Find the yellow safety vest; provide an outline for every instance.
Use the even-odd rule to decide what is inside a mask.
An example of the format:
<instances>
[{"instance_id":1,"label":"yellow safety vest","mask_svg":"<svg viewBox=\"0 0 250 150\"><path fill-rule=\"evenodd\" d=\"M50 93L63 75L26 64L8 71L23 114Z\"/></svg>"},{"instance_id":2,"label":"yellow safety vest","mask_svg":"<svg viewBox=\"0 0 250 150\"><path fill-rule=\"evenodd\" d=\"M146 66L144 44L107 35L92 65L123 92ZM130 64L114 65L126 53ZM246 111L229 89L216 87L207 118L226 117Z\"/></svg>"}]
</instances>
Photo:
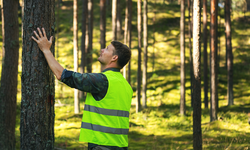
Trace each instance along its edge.
<instances>
[{"instance_id":1,"label":"yellow safety vest","mask_svg":"<svg viewBox=\"0 0 250 150\"><path fill-rule=\"evenodd\" d=\"M108 88L107 92L105 96L102 100L96 101L93 97L91 93L87 93L86 103L85 104L82 121L80 133L79 141L83 141L100 145L113 146L124 147L128 147L129 118L129 113L131 105L132 96L133 92L131 87L128 83L124 78L120 72L116 72L109 70L104 73L108 80Z\"/></svg>"}]
</instances>

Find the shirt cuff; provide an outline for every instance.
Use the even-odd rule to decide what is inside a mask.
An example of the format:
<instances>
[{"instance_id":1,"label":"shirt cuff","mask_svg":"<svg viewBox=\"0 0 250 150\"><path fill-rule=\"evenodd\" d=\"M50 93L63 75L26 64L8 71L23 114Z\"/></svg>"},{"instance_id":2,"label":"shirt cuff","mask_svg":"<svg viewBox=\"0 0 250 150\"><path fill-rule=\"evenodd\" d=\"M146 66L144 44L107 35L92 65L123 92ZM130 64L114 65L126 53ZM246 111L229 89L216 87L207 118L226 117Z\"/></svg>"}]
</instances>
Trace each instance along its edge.
<instances>
[{"instance_id":1,"label":"shirt cuff","mask_svg":"<svg viewBox=\"0 0 250 150\"><path fill-rule=\"evenodd\" d=\"M61 76L61 81L63 81L63 79L71 77L73 72L71 71L66 70L68 69L64 69Z\"/></svg>"}]
</instances>

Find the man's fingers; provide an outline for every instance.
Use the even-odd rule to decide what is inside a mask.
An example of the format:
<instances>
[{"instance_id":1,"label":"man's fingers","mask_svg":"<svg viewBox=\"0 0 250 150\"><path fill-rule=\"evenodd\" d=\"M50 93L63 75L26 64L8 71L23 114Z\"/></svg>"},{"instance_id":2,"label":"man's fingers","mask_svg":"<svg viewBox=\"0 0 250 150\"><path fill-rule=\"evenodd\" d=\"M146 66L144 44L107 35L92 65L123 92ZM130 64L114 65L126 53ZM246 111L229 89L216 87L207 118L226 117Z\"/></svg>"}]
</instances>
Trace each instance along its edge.
<instances>
[{"instance_id":1,"label":"man's fingers","mask_svg":"<svg viewBox=\"0 0 250 150\"><path fill-rule=\"evenodd\" d=\"M52 44L53 36L51 36L49 42L51 42Z\"/></svg>"},{"instance_id":2,"label":"man's fingers","mask_svg":"<svg viewBox=\"0 0 250 150\"><path fill-rule=\"evenodd\" d=\"M46 37L47 39L46 33L44 28L42 28L43 33L44 37Z\"/></svg>"},{"instance_id":3,"label":"man's fingers","mask_svg":"<svg viewBox=\"0 0 250 150\"><path fill-rule=\"evenodd\" d=\"M38 42L38 40L32 36L32 39L37 42Z\"/></svg>"},{"instance_id":4,"label":"man's fingers","mask_svg":"<svg viewBox=\"0 0 250 150\"><path fill-rule=\"evenodd\" d=\"M37 34L35 30L34 33L38 39L40 38L38 34Z\"/></svg>"},{"instance_id":5,"label":"man's fingers","mask_svg":"<svg viewBox=\"0 0 250 150\"><path fill-rule=\"evenodd\" d=\"M37 28L38 31L41 38L43 37L43 35L40 29L41 28Z\"/></svg>"}]
</instances>

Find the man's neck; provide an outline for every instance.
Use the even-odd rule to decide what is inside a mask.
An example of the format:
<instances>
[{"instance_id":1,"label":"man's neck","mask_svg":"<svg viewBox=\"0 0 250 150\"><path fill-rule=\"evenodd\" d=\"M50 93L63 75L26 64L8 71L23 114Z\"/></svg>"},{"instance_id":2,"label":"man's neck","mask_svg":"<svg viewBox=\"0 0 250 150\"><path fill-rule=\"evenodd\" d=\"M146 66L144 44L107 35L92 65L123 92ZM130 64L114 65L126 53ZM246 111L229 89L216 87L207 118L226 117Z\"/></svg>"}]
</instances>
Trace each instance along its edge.
<instances>
[{"instance_id":1,"label":"man's neck","mask_svg":"<svg viewBox=\"0 0 250 150\"><path fill-rule=\"evenodd\" d=\"M106 65L108 66L101 65L101 72L105 70L105 69L112 68L120 68L116 66L118 65Z\"/></svg>"}]
</instances>

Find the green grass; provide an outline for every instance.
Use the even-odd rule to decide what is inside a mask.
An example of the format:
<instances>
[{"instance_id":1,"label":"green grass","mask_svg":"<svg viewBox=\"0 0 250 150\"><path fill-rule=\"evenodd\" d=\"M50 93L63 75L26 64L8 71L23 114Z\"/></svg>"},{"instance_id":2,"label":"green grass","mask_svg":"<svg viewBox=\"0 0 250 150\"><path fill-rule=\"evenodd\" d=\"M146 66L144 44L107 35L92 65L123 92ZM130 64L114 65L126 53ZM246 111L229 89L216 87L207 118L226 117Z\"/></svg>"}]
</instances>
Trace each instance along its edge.
<instances>
[{"instance_id":1,"label":"green grass","mask_svg":"<svg viewBox=\"0 0 250 150\"><path fill-rule=\"evenodd\" d=\"M182 117L179 113L180 89L180 53L179 34L180 6L174 3L163 5L161 0L154 4L154 0L149 0L148 25L148 87L147 95L148 99L148 108L137 114L135 108L136 99L134 94L130 116L129 149L133 150L186 149L192 149L193 138L192 113L190 94L189 61L188 34L186 34L186 117ZM222 149L234 150L235 149L242 150L250 148L250 126L247 122L248 118L247 113L250 112L250 83L249 79L250 71L249 67L250 61L249 51L250 45L250 12L246 13L247 20L245 22L241 13L234 13L232 20L232 42L234 58L234 97L235 105L227 107L227 72L225 66L225 41L223 25L224 21L222 17L219 31L220 47L219 77L218 94L219 100L218 121L210 123L209 110L204 108L204 104L202 102L202 131L203 149L207 150ZM73 90L59 82L56 85L56 104L62 103L67 105L60 107L55 107L55 147L66 149L87 149L87 143L78 142L82 114L74 115L73 98ZM67 69L73 70L73 19L72 0L65 0L60 12L59 34L59 46L58 61ZM137 54L137 16L136 9L137 1L133 0L132 37L132 65L131 84L134 90L136 90ZM96 60L98 55L100 49L99 38L100 34L99 27L100 14L98 1L94 2L94 20L93 59ZM18 101L16 124L16 148L20 150L20 114L21 92L21 42L20 45L20 53L18 93L17 97ZM107 44L109 44L112 38L111 29L111 6L107 6ZM100 72L100 67L97 61L93 62L93 72ZM79 22L81 19L81 2L79 2ZM154 11L156 11L156 16L155 23L153 23ZM81 105L82 113L84 104L82 100ZM202 80L203 78L203 68L201 68ZM202 88L202 101L204 94ZM80 29L82 23L79 23L79 29ZM81 32L79 31L79 37L81 37ZM79 46L81 39L79 38ZM1 47L3 42L0 42ZM186 30L188 28L186 23Z\"/></svg>"}]
</instances>

